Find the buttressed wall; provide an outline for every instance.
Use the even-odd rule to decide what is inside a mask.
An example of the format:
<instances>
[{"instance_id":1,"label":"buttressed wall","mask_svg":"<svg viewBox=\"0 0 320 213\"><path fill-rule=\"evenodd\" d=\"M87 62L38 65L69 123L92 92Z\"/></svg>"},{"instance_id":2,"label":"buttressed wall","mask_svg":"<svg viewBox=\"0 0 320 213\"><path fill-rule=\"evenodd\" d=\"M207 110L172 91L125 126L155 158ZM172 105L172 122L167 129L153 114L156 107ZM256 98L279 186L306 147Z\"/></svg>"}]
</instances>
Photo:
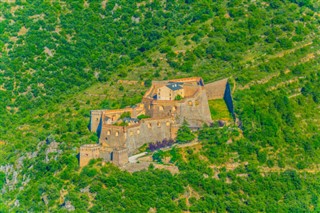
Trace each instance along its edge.
<instances>
[{"instance_id":1,"label":"buttressed wall","mask_svg":"<svg viewBox=\"0 0 320 213\"><path fill-rule=\"evenodd\" d=\"M152 142L160 141L164 139L174 139L178 129L185 119L191 127L200 127L205 123L209 124L212 123L208 100L220 98L226 98L232 101L231 94L226 94L227 83L227 79L211 83L205 86L202 79L198 77L187 78L164 81L153 81L151 87L145 94L141 103L133 107L117 110L91 110L90 130L99 134L99 144L91 145L85 145L80 148L80 166L86 166L91 159L101 158L105 161L111 161L120 166L128 162L128 157L135 153L142 145ZM137 117L143 114L150 117L138 121ZM123 113L129 113L131 118L122 118ZM178 94L181 96L177 101L174 96ZM126 125L119 125L121 123Z\"/></svg>"}]
</instances>

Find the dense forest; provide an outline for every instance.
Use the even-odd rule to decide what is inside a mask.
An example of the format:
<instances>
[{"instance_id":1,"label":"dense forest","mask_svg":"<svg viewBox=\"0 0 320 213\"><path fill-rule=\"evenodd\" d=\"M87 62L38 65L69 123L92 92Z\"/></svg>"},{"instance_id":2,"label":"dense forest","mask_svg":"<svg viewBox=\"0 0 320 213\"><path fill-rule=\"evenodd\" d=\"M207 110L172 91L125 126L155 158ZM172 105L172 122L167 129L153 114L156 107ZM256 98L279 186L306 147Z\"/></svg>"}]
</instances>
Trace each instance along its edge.
<instances>
[{"instance_id":1,"label":"dense forest","mask_svg":"<svg viewBox=\"0 0 320 213\"><path fill-rule=\"evenodd\" d=\"M71 1L9 0L0 2L0 212L66 212L70 210L77 212L297 212L320 212L320 81L320 5L317 0L231 1L180 0L172 1L101 0ZM217 124L211 127L205 126L196 133L191 133L187 126L180 129L178 142L188 143L191 139L199 141L196 147L174 148L152 152L154 164L150 164L148 169L131 173L97 160L80 169L77 157L80 145L97 142L97 136L88 130L90 109L116 109L138 103L153 80L161 80L188 76L199 76L208 82L228 77L231 85L237 121L221 128ZM177 166L179 172L174 174L167 170L155 168L156 164ZM117 80L133 80L136 84L122 84Z\"/></svg>"}]
</instances>

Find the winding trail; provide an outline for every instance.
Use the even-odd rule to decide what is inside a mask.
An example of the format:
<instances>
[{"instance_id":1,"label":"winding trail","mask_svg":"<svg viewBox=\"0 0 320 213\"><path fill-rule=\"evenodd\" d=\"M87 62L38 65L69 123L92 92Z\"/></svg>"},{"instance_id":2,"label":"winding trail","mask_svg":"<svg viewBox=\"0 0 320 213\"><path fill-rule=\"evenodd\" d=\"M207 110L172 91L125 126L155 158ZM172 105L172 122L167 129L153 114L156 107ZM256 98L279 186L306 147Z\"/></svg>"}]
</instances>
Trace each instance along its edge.
<instances>
[{"instance_id":1,"label":"winding trail","mask_svg":"<svg viewBox=\"0 0 320 213\"><path fill-rule=\"evenodd\" d=\"M132 163L137 163L137 159L146 155L147 154L149 153L147 152L143 152L136 155L132 155L134 156L129 157L129 162Z\"/></svg>"},{"instance_id":2,"label":"winding trail","mask_svg":"<svg viewBox=\"0 0 320 213\"><path fill-rule=\"evenodd\" d=\"M191 143L179 144L174 144L173 146L169 147L162 148L159 150L165 151L169 150L174 147L179 148L187 147L192 146L199 144L199 141L195 140L197 141L189 142ZM138 159L139 158L144 156L148 154L148 152L143 152L138 154L137 154L130 157L129 158L129 163L137 163Z\"/></svg>"}]
</instances>

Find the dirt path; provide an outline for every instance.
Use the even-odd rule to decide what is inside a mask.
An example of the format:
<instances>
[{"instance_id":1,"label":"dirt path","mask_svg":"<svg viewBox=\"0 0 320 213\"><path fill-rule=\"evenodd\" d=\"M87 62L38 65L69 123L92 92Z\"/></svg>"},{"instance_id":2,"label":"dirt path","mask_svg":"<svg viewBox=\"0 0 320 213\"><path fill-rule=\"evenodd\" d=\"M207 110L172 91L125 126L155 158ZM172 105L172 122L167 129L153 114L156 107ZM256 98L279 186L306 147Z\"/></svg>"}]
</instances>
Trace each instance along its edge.
<instances>
[{"instance_id":1,"label":"dirt path","mask_svg":"<svg viewBox=\"0 0 320 213\"><path fill-rule=\"evenodd\" d=\"M293 98L297 96L301 95L301 93L297 93L295 94L294 94L290 96L289 97L289 98Z\"/></svg>"},{"instance_id":2,"label":"dirt path","mask_svg":"<svg viewBox=\"0 0 320 213\"><path fill-rule=\"evenodd\" d=\"M284 86L288 86L290 84L298 82L301 77L297 77L286 81L281 82L275 85L268 88L267 91L272 91Z\"/></svg>"},{"instance_id":3,"label":"dirt path","mask_svg":"<svg viewBox=\"0 0 320 213\"><path fill-rule=\"evenodd\" d=\"M194 146L199 144L199 141L195 140L197 141L189 142L191 143L181 144L174 144L173 146L169 147L162 148L159 150L165 151L169 150L174 147L178 148L182 148L187 147ZM148 153L149 152L144 152L142 153L141 153L134 155L130 157L129 158L129 163L137 163L138 159L147 155Z\"/></svg>"},{"instance_id":4,"label":"dirt path","mask_svg":"<svg viewBox=\"0 0 320 213\"><path fill-rule=\"evenodd\" d=\"M313 44L312 40L311 42L306 43L296 47L288 50L284 50L278 53L273 56L270 56L269 59L275 58L279 58L291 53L292 53L299 49L303 48L312 44Z\"/></svg>"},{"instance_id":5,"label":"dirt path","mask_svg":"<svg viewBox=\"0 0 320 213\"><path fill-rule=\"evenodd\" d=\"M129 163L123 166L121 169L132 173L133 172L142 171L140 170L147 169L152 162L156 168L161 169L165 169L169 171L173 174L175 174L179 173L179 170L177 166L173 165L168 165L158 164L150 159L150 161L146 161L144 160L140 162L139 159L149 154L148 152L145 152L129 157ZM173 146L160 149L160 150L165 151L172 149L173 147L182 148L194 146L201 144L196 140L192 142L184 144L174 144ZM139 164L138 162L139 160Z\"/></svg>"},{"instance_id":6,"label":"dirt path","mask_svg":"<svg viewBox=\"0 0 320 213\"><path fill-rule=\"evenodd\" d=\"M273 78L278 76L281 74L278 72L273 74L272 74L266 77L259 80L252 81L242 87L239 88L239 90L250 89L250 87L258 84L264 84L268 82Z\"/></svg>"},{"instance_id":7,"label":"dirt path","mask_svg":"<svg viewBox=\"0 0 320 213\"><path fill-rule=\"evenodd\" d=\"M268 168L270 167L260 167L260 173L264 173L279 172L283 172L287 170L293 170L298 172L299 173L303 173L305 172L315 174L320 172L320 165L318 164L314 165L315 168L308 168L300 170L295 169L297 168L288 167L284 168L274 167Z\"/></svg>"},{"instance_id":8,"label":"dirt path","mask_svg":"<svg viewBox=\"0 0 320 213\"><path fill-rule=\"evenodd\" d=\"M130 157L129 158L129 163L137 163L138 158L142 157L148 154L148 152L142 152L144 153L140 153L136 155L134 155Z\"/></svg>"}]
</instances>

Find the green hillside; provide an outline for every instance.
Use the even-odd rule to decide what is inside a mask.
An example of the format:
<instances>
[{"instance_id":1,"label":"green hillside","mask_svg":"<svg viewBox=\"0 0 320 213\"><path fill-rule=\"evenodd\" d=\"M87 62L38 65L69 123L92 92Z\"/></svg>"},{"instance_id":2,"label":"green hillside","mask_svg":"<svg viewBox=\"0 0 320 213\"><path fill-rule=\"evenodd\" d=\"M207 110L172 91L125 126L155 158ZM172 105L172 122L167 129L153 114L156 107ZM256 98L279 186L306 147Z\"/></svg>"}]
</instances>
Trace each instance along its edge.
<instances>
[{"instance_id":1,"label":"green hillside","mask_svg":"<svg viewBox=\"0 0 320 213\"><path fill-rule=\"evenodd\" d=\"M281 212L320 212L320 207L320 57L320 23L319 2L315 0L243 1L132 1L61 1L18 0L0 2L0 212L67 212L64 203L70 201L76 212ZM138 103L153 79L159 80L200 75L207 82L229 77L239 126L215 127L205 127L197 133L199 145L168 150L160 155L169 159L165 164L179 168L177 175L151 166L146 170L133 173L122 171L110 164L95 161L81 170L78 166L78 148L83 144L97 142L97 136L88 130L90 109L115 109ZM224 105L219 101L210 105L215 120L229 118ZM121 83L117 80L134 80L135 84ZM58 142L58 148L50 145L54 141Z\"/></svg>"}]
</instances>

